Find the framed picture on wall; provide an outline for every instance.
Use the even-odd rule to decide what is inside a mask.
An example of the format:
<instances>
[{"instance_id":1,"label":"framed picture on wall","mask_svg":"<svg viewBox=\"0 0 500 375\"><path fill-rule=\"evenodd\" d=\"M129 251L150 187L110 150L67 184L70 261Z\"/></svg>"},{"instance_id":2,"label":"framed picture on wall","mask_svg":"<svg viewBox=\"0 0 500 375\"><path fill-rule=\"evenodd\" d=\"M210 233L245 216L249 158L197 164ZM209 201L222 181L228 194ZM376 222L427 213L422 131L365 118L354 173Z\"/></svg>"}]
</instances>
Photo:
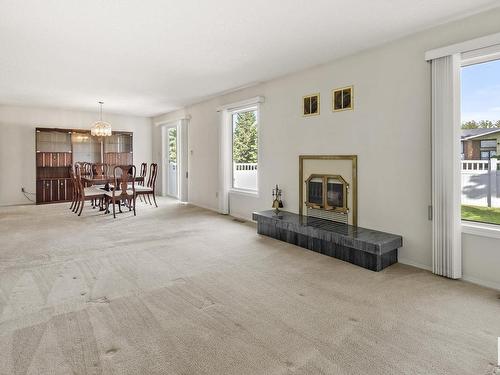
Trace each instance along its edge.
<instances>
[{"instance_id":1,"label":"framed picture on wall","mask_svg":"<svg viewBox=\"0 0 500 375\"><path fill-rule=\"evenodd\" d=\"M332 90L332 109L334 112L348 110L353 110L353 86L348 86L346 87L340 88Z\"/></svg>"},{"instance_id":2,"label":"framed picture on wall","mask_svg":"<svg viewBox=\"0 0 500 375\"><path fill-rule=\"evenodd\" d=\"M321 94L318 93L309 95L303 97L303 116L310 116L319 115L320 113L320 95Z\"/></svg>"}]
</instances>

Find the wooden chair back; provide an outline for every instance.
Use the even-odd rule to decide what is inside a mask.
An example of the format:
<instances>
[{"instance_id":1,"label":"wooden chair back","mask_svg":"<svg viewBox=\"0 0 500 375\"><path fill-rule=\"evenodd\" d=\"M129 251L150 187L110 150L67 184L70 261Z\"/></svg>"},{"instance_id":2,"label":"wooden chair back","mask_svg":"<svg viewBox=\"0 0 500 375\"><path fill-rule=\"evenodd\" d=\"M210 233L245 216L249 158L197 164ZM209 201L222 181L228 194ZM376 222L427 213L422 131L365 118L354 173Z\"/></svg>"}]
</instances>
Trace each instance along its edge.
<instances>
[{"instance_id":1,"label":"wooden chair back","mask_svg":"<svg viewBox=\"0 0 500 375\"><path fill-rule=\"evenodd\" d=\"M140 172L140 177L144 178L143 179L143 181L138 184L143 185L145 184L145 182L147 171L147 163L141 163Z\"/></svg>"},{"instance_id":2,"label":"wooden chair back","mask_svg":"<svg viewBox=\"0 0 500 375\"><path fill-rule=\"evenodd\" d=\"M80 162L81 168L80 172L80 176L91 176L92 174L92 164L88 162Z\"/></svg>"},{"instance_id":3,"label":"wooden chair back","mask_svg":"<svg viewBox=\"0 0 500 375\"><path fill-rule=\"evenodd\" d=\"M108 176L108 170L109 166L107 164L103 163L93 163L91 167L93 176Z\"/></svg>"},{"instance_id":4,"label":"wooden chair back","mask_svg":"<svg viewBox=\"0 0 500 375\"><path fill-rule=\"evenodd\" d=\"M74 203L77 197L76 175L75 171L76 165L76 163L73 167L73 165L69 167L69 176L71 181L72 187L73 201Z\"/></svg>"},{"instance_id":5,"label":"wooden chair back","mask_svg":"<svg viewBox=\"0 0 500 375\"><path fill-rule=\"evenodd\" d=\"M69 176L72 182L73 183L74 183L75 173L76 164L74 165L69 166Z\"/></svg>"},{"instance_id":6,"label":"wooden chair back","mask_svg":"<svg viewBox=\"0 0 500 375\"><path fill-rule=\"evenodd\" d=\"M74 173L72 173L74 188L74 190L77 195L77 196L81 196L84 192L84 188L83 183L81 178L82 174L82 169L84 169L84 166L80 163L75 163Z\"/></svg>"},{"instance_id":7,"label":"wooden chair back","mask_svg":"<svg viewBox=\"0 0 500 375\"><path fill-rule=\"evenodd\" d=\"M135 197L135 189L136 167L133 165L120 165L114 167L113 173L114 181L113 197L118 196L125 198Z\"/></svg>"},{"instance_id":8,"label":"wooden chair back","mask_svg":"<svg viewBox=\"0 0 500 375\"><path fill-rule=\"evenodd\" d=\"M155 189L156 181L158 170L158 165L155 163L151 163L150 168L149 179L148 177L147 187L152 188L153 190Z\"/></svg>"}]
</instances>

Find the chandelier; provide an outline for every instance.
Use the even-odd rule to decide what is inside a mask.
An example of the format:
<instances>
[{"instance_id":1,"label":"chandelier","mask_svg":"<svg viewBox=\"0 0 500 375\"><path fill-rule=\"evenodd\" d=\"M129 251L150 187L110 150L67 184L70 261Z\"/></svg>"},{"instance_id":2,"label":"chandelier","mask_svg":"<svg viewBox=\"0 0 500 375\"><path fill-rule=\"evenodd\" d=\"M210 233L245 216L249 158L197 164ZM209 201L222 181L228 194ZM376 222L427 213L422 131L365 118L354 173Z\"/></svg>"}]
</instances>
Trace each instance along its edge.
<instances>
[{"instance_id":1,"label":"chandelier","mask_svg":"<svg viewBox=\"0 0 500 375\"><path fill-rule=\"evenodd\" d=\"M102 120L102 107L104 103L101 101L99 102L100 106L100 120L93 123L91 127L91 135L100 137L103 136L111 136L112 134L112 129L110 124Z\"/></svg>"}]
</instances>

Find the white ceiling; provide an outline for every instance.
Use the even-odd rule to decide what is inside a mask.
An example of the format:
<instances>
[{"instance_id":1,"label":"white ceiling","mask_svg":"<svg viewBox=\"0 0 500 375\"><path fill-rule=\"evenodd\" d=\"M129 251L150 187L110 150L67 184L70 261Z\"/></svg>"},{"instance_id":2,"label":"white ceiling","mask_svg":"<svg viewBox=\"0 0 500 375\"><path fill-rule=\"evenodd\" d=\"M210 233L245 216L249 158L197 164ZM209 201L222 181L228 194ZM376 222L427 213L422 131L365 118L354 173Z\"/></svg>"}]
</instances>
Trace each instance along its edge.
<instances>
[{"instance_id":1,"label":"white ceiling","mask_svg":"<svg viewBox=\"0 0 500 375\"><path fill-rule=\"evenodd\" d=\"M500 5L500 1L482 0L252 0L42 0L0 0L0 103L57 107L88 110L97 110L97 100L104 99L107 112L150 116L161 114L219 93L307 68L475 12Z\"/></svg>"}]
</instances>

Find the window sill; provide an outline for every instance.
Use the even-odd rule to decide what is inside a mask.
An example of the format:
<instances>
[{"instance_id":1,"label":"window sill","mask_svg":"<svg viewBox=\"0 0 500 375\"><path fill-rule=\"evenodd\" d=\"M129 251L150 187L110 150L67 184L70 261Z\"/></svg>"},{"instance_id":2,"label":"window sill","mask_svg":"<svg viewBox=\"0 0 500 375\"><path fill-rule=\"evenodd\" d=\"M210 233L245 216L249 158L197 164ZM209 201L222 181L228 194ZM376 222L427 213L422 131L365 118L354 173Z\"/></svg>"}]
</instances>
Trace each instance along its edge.
<instances>
[{"instance_id":1,"label":"window sill","mask_svg":"<svg viewBox=\"0 0 500 375\"><path fill-rule=\"evenodd\" d=\"M249 190L239 189L235 189L233 188L229 190L230 195L231 194L240 195L252 197L257 198L259 197L259 195L258 191Z\"/></svg>"},{"instance_id":2,"label":"window sill","mask_svg":"<svg viewBox=\"0 0 500 375\"><path fill-rule=\"evenodd\" d=\"M500 239L500 225L475 222L466 221L462 221L462 233L492 238L496 238Z\"/></svg>"}]
</instances>

